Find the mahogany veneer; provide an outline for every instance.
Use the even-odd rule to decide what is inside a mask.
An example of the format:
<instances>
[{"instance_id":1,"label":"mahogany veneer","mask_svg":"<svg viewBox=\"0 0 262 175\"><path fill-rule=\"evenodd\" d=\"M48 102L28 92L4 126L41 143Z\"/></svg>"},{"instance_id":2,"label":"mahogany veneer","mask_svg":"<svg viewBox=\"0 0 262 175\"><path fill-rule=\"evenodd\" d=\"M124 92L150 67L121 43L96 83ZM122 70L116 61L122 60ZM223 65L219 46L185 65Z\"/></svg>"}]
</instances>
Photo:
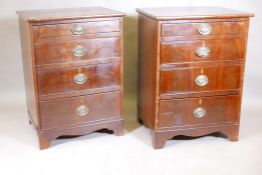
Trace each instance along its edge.
<instances>
[{"instance_id":1,"label":"mahogany veneer","mask_svg":"<svg viewBox=\"0 0 262 175\"><path fill-rule=\"evenodd\" d=\"M84 61L100 59L115 58L119 58L120 54L120 38L118 35L117 37L95 38L80 38L64 37L58 38L54 41L52 37L37 39L35 42L34 48L35 50L36 65L41 65L57 63L69 62L80 61ZM72 55L72 51L77 45L81 45L86 49L88 53L84 55L79 57Z\"/></svg>"},{"instance_id":2,"label":"mahogany veneer","mask_svg":"<svg viewBox=\"0 0 262 175\"><path fill-rule=\"evenodd\" d=\"M163 148L166 141L177 135L196 136L204 135L216 132L220 132L228 136L231 141L237 141L238 138L244 70L245 64L246 47L248 34L249 19L253 14L229 9L212 7L199 7L177 8L168 7L166 8L153 8L137 9L139 16L139 44L138 109L138 119L144 123L152 132L154 149Z\"/></svg>"},{"instance_id":3,"label":"mahogany veneer","mask_svg":"<svg viewBox=\"0 0 262 175\"><path fill-rule=\"evenodd\" d=\"M62 135L82 135L102 129L106 128L114 131L116 135L124 135L123 112L123 76L122 19L125 14L100 7L89 7L87 8L63 9L46 10L18 11L19 20L25 82L27 101L27 105L30 121L35 127L39 136L40 149L44 149L49 147L51 141Z\"/></svg>"}]
</instances>

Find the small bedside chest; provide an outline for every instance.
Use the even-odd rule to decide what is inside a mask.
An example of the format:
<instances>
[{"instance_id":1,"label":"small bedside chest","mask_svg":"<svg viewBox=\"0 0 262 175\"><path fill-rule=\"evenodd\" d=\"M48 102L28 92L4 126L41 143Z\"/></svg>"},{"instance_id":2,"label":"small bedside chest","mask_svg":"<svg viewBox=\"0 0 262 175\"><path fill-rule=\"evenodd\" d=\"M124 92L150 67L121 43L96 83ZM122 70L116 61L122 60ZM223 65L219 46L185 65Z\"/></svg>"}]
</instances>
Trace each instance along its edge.
<instances>
[{"instance_id":1,"label":"small bedside chest","mask_svg":"<svg viewBox=\"0 0 262 175\"><path fill-rule=\"evenodd\" d=\"M242 88L248 32L249 19L253 14L224 8L206 7L169 8L157 8L137 9L139 16L139 48L138 117L144 122L145 126L151 129L153 137L153 144L156 149L164 147L165 141L177 135L196 136L204 135L215 132L220 132L228 136L231 141L237 141L238 137L241 105Z\"/></svg>"},{"instance_id":2,"label":"small bedside chest","mask_svg":"<svg viewBox=\"0 0 262 175\"><path fill-rule=\"evenodd\" d=\"M86 8L62 9L46 10L18 11L20 30L23 62L28 112L30 117L30 121L35 127L39 136L40 149L48 148L51 141L62 135L81 135L105 128L113 130L116 135L124 135L122 104L123 90L123 80L122 19L125 14L100 7L88 7Z\"/></svg>"}]
</instances>

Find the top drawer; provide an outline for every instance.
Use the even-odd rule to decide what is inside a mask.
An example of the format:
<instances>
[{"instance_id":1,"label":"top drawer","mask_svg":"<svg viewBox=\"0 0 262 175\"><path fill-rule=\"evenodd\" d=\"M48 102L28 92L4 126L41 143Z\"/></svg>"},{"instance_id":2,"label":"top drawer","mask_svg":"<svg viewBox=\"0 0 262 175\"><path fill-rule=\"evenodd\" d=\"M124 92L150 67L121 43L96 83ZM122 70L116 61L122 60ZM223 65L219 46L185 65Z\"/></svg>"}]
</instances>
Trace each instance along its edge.
<instances>
[{"instance_id":1,"label":"top drawer","mask_svg":"<svg viewBox=\"0 0 262 175\"><path fill-rule=\"evenodd\" d=\"M43 37L66 36L64 35L74 35L91 34L98 33L115 32L119 32L120 28L120 21L118 20L106 20L102 21L75 21L71 23L57 23L53 24L35 25L33 27L33 32L36 38Z\"/></svg>"},{"instance_id":2,"label":"top drawer","mask_svg":"<svg viewBox=\"0 0 262 175\"><path fill-rule=\"evenodd\" d=\"M162 24L162 27L161 36L165 37L172 36L178 36L197 35L210 35L227 34L242 33L246 33L248 30L248 21L242 21L232 22L230 21L226 22L222 22L209 21L205 22L199 22L179 23L166 23Z\"/></svg>"}]
</instances>

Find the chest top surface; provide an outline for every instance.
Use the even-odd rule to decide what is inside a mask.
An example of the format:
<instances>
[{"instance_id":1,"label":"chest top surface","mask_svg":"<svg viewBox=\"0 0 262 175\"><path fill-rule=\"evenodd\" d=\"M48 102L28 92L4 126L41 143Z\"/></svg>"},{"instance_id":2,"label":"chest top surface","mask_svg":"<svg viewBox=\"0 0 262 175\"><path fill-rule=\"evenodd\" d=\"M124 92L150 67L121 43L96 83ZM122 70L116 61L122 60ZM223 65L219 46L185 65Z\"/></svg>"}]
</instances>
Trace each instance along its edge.
<instances>
[{"instance_id":1,"label":"chest top surface","mask_svg":"<svg viewBox=\"0 0 262 175\"><path fill-rule=\"evenodd\" d=\"M158 20L166 20L187 19L192 19L211 18L231 18L248 17L252 17L255 15L252 13L235 10L219 7L161 7L159 8L145 8L137 9L137 12Z\"/></svg>"},{"instance_id":2,"label":"chest top surface","mask_svg":"<svg viewBox=\"0 0 262 175\"><path fill-rule=\"evenodd\" d=\"M120 12L105 8L101 7L83 7L79 8L73 8L57 9L37 10L31 10L17 11L17 15L18 14L20 18L23 18L28 21L33 22L49 21L56 20L78 19L85 18L92 18L113 17L118 17L125 16L125 14Z\"/></svg>"}]
</instances>

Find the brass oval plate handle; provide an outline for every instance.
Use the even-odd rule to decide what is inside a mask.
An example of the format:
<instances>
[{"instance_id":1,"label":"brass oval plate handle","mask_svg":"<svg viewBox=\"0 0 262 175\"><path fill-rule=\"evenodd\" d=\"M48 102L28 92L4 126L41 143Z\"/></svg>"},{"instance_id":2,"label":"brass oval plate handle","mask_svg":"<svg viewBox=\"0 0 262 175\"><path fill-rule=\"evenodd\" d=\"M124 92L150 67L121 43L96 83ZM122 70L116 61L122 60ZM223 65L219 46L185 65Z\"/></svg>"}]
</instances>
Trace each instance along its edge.
<instances>
[{"instance_id":1,"label":"brass oval plate handle","mask_svg":"<svg viewBox=\"0 0 262 175\"><path fill-rule=\"evenodd\" d=\"M77 107L75 111L75 112L77 115L82 117L87 115L90 111L90 109L85 105L81 105Z\"/></svg>"},{"instance_id":2,"label":"brass oval plate handle","mask_svg":"<svg viewBox=\"0 0 262 175\"><path fill-rule=\"evenodd\" d=\"M74 82L77 84L84 84L88 79L88 78L85 74L81 73L80 73L74 76Z\"/></svg>"},{"instance_id":3,"label":"brass oval plate handle","mask_svg":"<svg viewBox=\"0 0 262 175\"><path fill-rule=\"evenodd\" d=\"M206 114L207 113L205 108L201 107L196 107L198 108L195 108L193 112L193 116L197 118L201 118L205 116Z\"/></svg>"},{"instance_id":4,"label":"brass oval plate handle","mask_svg":"<svg viewBox=\"0 0 262 175\"><path fill-rule=\"evenodd\" d=\"M72 49L72 54L77 57L81 57L85 55L86 53L87 55L87 51L84 47L84 46L77 44L77 46Z\"/></svg>"},{"instance_id":5,"label":"brass oval plate handle","mask_svg":"<svg viewBox=\"0 0 262 175\"><path fill-rule=\"evenodd\" d=\"M211 51L210 48L209 48L206 46L200 46L202 47L198 47L196 51L196 55L200 57L208 57Z\"/></svg>"},{"instance_id":6,"label":"brass oval plate handle","mask_svg":"<svg viewBox=\"0 0 262 175\"><path fill-rule=\"evenodd\" d=\"M77 24L73 25L73 27L71 28L71 32L76 35L84 34L85 33L85 29L83 25L79 24Z\"/></svg>"},{"instance_id":7,"label":"brass oval plate handle","mask_svg":"<svg viewBox=\"0 0 262 175\"><path fill-rule=\"evenodd\" d=\"M211 33L212 31L212 26L210 24L206 23L203 23L199 25L198 32L202 35L207 35Z\"/></svg>"},{"instance_id":8,"label":"brass oval plate handle","mask_svg":"<svg viewBox=\"0 0 262 175\"><path fill-rule=\"evenodd\" d=\"M199 86L206 86L208 84L208 80L209 81L207 76L205 75L200 75L198 76L197 76L195 80L195 84Z\"/></svg>"}]
</instances>

